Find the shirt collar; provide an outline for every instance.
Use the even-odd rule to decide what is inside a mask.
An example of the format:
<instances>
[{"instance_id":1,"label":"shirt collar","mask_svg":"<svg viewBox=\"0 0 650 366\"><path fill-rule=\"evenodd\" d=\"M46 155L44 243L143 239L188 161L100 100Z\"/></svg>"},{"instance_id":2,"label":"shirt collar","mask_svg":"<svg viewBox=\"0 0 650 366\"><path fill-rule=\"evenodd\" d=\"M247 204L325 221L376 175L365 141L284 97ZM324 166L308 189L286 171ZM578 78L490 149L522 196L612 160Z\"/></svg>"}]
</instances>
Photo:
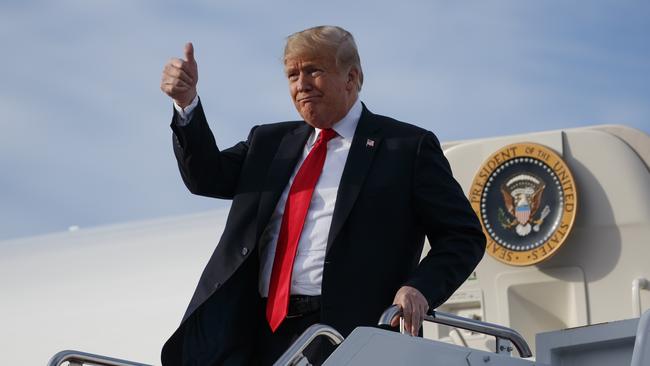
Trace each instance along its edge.
<instances>
[{"instance_id":1,"label":"shirt collar","mask_svg":"<svg viewBox=\"0 0 650 366\"><path fill-rule=\"evenodd\" d=\"M339 136L346 140L352 140L354 134L362 113L362 103L358 97L355 102L348 112L345 117L333 125L332 129L336 131ZM316 137L321 133L321 129L315 128L316 132L313 137ZM315 143L315 138L313 140Z\"/></svg>"}]
</instances>

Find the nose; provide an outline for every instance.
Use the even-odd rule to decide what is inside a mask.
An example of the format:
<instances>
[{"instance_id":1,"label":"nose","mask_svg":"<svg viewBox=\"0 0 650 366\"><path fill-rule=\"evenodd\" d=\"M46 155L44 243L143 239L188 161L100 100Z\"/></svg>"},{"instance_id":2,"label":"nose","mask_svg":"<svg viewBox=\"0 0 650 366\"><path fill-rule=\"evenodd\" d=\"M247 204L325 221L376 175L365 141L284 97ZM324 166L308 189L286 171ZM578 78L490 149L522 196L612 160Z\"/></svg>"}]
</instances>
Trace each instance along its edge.
<instances>
[{"instance_id":1,"label":"nose","mask_svg":"<svg viewBox=\"0 0 650 366\"><path fill-rule=\"evenodd\" d=\"M307 76L303 73L301 73L297 81L297 91L300 92L307 92L312 90L312 86L311 81L308 76Z\"/></svg>"}]
</instances>

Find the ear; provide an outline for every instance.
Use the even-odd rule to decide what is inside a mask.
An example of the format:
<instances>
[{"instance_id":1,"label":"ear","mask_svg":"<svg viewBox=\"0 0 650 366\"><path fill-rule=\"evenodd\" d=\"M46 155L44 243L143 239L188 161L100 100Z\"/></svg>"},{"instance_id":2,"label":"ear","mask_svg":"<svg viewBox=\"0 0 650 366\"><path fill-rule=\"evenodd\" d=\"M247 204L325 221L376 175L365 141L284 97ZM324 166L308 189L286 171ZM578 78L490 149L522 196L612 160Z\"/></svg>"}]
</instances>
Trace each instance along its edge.
<instances>
[{"instance_id":1,"label":"ear","mask_svg":"<svg viewBox=\"0 0 650 366\"><path fill-rule=\"evenodd\" d=\"M347 74L346 90L356 90L358 87L358 83L360 75L359 76L359 71L356 66L351 66Z\"/></svg>"}]
</instances>

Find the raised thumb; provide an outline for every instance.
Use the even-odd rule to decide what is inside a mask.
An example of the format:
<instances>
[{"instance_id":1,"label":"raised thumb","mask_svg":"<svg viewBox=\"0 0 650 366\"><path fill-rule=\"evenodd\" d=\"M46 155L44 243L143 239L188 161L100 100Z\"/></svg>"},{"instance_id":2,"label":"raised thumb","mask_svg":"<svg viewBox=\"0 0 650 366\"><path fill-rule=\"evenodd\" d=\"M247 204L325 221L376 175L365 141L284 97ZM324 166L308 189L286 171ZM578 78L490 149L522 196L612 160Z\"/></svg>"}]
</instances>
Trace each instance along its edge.
<instances>
[{"instance_id":1,"label":"raised thumb","mask_svg":"<svg viewBox=\"0 0 650 366\"><path fill-rule=\"evenodd\" d=\"M194 58L194 51L193 44L190 42L189 42L185 44L184 52L186 61L195 63L196 62Z\"/></svg>"}]
</instances>

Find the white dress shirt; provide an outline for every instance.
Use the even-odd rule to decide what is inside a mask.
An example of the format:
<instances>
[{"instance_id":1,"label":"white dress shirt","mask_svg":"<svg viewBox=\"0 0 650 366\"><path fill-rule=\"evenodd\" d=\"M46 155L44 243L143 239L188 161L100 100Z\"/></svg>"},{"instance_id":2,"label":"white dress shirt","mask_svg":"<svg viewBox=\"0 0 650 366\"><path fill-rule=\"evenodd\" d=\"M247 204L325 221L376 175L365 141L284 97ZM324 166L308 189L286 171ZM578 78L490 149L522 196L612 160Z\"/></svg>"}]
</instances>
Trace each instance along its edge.
<instances>
[{"instance_id":1,"label":"white dress shirt","mask_svg":"<svg viewBox=\"0 0 650 366\"><path fill-rule=\"evenodd\" d=\"M328 142L326 158L321 175L316 185L306 217L305 222L298 245L292 275L291 294L310 295L320 295L327 242L338 191L340 181L355 131L362 112L361 102L358 98L345 117L333 126L338 135ZM316 128L307 140L300 158L287 185L280 198L267 226L264 231L260 240L260 257L259 292L262 297L268 297L268 291L278 238L285 206L291 185L298 170L314 145L321 129ZM180 125L186 125L191 118L192 113L198 102L198 96L189 106L184 109L174 104L180 118L175 122Z\"/></svg>"},{"instance_id":2,"label":"white dress shirt","mask_svg":"<svg viewBox=\"0 0 650 366\"><path fill-rule=\"evenodd\" d=\"M174 107L178 114L179 118L174 122L180 126L184 126L188 124L191 119L194 109L197 107L199 99L197 94L194 98L190 104L184 108L181 107L174 102Z\"/></svg>"}]
</instances>

